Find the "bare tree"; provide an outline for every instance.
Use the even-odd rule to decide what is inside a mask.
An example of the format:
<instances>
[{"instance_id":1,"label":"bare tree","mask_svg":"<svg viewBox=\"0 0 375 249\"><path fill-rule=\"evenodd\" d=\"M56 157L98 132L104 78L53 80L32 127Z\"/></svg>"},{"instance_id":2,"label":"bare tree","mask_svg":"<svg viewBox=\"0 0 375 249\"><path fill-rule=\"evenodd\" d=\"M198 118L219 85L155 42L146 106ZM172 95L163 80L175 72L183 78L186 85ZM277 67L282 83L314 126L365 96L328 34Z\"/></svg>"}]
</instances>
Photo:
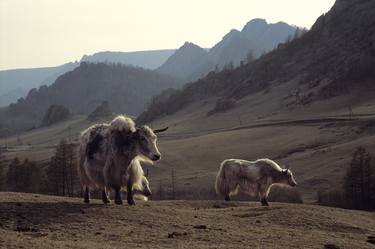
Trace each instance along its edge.
<instances>
[{"instance_id":1,"label":"bare tree","mask_svg":"<svg viewBox=\"0 0 375 249\"><path fill-rule=\"evenodd\" d=\"M18 158L16 156L10 163L8 166L8 169L6 177L7 190L12 191L18 191L19 187L20 173L20 162Z\"/></svg>"},{"instance_id":2,"label":"bare tree","mask_svg":"<svg viewBox=\"0 0 375 249\"><path fill-rule=\"evenodd\" d=\"M172 167L171 174L171 179L172 195L172 200L176 200L175 199L176 195L175 197L176 192L175 185L175 173L173 168Z\"/></svg>"},{"instance_id":3,"label":"bare tree","mask_svg":"<svg viewBox=\"0 0 375 249\"><path fill-rule=\"evenodd\" d=\"M158 190L159 194L159 200L162 200L163 196L163 190L162 183L162 179L160 179L159 182L159 192Z\"/></svg>"},{"instance_id":4,"label":"bare tree","mask_svg":"<svg viewBox=\"0 0 375 249\"><path fill-rule=\"evenodd\" d=\"M74 145L70 143L63 139L60 142L55 151L55 153L51 160L46 172L48 185L50 186L49 191L57 195L69 196L73 197L77 191L78 179L76 170L77 159Z\"/></svg>"},{"instance_id":5,"label":"bare tree","mask_svg":"<svg viewBox=\"0 0 375 249\"><path fill-rule=\"evenodd\" d=\"M344 180L344 192L345 196L351 203L354 208L366 209L375 208L371 207L373 196L375 195L374 190L373 184L374 176L374 170L371 164L371 158L369 154L364 147L358 147L353 156L351 163Z\"/></svg>"},{"instance_id":6,"label":"bare tree","mask_svg":"<svg viewBox=\"0 0 375 249\"><path fill-rule=\"evenodd\" d=\"M4 177L5 178L4 174L5 170L4 171L5 165L5 156L3 155L3 151L1 147L0 148L0 191L4 190L5 185L5 181Z\"/></svg>"},{"instance_id":7,"label":"bare tree","mask_svg":"<svg viewBox=\"0 0 375 249\"><path fill-rule=\"evenodd\" d=\"M354 115L352 108L352 106L350 105L348 105L349 118L350 120L353 119L353 115Z\"/></svg>"},{"instance_id":8,"label":"bare tree","mask_svg":"<svg viewBox=\"0 0 375 249\"><path fill-rule=\"evenodd\" d=\"M253 61L254 59L253 51L251 49L247 54L246 58L246 62L249 63Z\"/></svg>"}]
</instances>

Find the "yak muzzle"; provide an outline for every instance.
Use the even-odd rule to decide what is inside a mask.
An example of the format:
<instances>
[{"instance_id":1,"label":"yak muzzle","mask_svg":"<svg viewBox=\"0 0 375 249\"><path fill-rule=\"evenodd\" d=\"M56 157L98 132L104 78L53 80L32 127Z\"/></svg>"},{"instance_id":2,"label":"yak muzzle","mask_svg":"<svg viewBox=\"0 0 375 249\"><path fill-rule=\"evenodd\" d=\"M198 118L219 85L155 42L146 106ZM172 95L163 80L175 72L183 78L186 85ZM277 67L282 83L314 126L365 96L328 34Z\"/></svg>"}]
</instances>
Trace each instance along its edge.
<instances>
[{"instance_id":1,"label":"yak muzzle","mask_svg":"<svg viewBox=\"0 0 375 249\"><path fill-rule=\"evenodd\" d=\"M153 155L152 160L152 161L156 161L160 160L161 156L162 155Z\"/></svg>"}]
</instances>

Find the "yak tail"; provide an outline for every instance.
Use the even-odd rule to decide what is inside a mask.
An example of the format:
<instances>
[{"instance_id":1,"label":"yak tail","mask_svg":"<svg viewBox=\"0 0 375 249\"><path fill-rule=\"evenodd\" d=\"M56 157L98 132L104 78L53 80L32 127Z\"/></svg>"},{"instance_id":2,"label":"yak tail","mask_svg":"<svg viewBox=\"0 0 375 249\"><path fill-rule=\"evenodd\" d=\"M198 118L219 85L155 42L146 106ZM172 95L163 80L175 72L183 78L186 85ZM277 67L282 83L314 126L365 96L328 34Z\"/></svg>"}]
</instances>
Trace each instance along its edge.
<instances>
[{"instance_id":1,"label":"yak tail","mask_svg":"<svg viewBox=\"0 0 375 249\"><path fill-rule=\"evenodd\" d=\"M131 164L128 169L128 173L131 181L133 184L133 188L140 191L143 191L143 186L142 182L144 177L144 172L142 168L141 163L142 159L141 159L137 157L136 158L132 160Z\"/></svg>"},{"instance_id":2,"label":"yak tail","mask_svg":"<svg viewBox=\"0 0 375 249\"><path fill-rule=\"evenodd\" d=\"M220 168L216 177L215 188L217 194L226 195L228 194L229 187L228 184L228 179L226 178L225 165L226 161L223 161L220 166Z\"/></svg>"}]
</instances>

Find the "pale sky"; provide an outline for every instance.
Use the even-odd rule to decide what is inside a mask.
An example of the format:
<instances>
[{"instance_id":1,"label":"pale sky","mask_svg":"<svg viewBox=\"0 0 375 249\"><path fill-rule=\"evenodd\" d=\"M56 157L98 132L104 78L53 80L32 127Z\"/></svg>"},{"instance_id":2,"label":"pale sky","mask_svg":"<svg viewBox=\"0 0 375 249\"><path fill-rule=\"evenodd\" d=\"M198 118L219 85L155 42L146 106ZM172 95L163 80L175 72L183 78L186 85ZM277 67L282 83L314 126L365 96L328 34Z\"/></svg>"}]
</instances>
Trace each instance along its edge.
<instances>
[{"instance_id":1,"label":"pale sky","mask_svg":"<svg viewBox=\"0 0 375 249\"><path fill-rule=\"evenodd\" d=\"M134 51L176 48L180 47L186 40L206 48L211 47L233 28L241 30L248 21L254 18L264 18L271 23L282 21L299 26L309 28L321 14L326 13L332 6L336 0L197 0L48 0L0 0L0 70L4 69L55 66L80 59L85 54L91 54L101 51Z\"/></svg>"}]
</instances>

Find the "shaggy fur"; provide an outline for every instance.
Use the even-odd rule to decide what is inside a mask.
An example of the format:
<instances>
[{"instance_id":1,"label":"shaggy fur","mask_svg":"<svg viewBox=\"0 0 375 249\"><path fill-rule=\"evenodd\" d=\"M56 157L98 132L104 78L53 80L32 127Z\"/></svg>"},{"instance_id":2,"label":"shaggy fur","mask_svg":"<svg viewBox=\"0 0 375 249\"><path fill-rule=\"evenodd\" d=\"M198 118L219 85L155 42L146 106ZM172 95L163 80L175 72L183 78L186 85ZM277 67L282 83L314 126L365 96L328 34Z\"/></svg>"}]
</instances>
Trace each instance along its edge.
<instances>
[{"instance_id":1,"label":"shaggy fur","mask_svg":"<svg viewBox=\"0 0 375 249\"><path fill-rule=\"evenodd\" d=\"M238 159L227 159L222 162L216 178L215 187L217 193L223 195L228 202L231 195L235 195L240 190L251 195L259 195L262 205L268 205L267 197L273 184L280 184L294 186L296 185L292 172L287 169L283 170L277 163L269 159L259 159L255 161L249 161Z\"/></svg>"},{"instance_id":2,"label":"shaggy fur","mask_svg":"<svg viewBox=\"0 0 375 249\"><path fill-rule=\"evenodd\" d=\"M127 116L120 115L113 120L108 124L98 124L94 125L82 132L80 139L80 162L78 170L82 185L85 191L84 201L89 203L89 190L95 188L103 190L103 202L109 202L108 198L106 194L106 189L115 191L115 203L122 204L122 199L120 193L121 186L124 186L123 179L129 174L128 181L126 187L128 192L127 197L129 205L134 204L133 193L133 185L142 186L139 182L143 178L138 176L143 174L136 172L142 170L141 166L137 167L130 166L139 164L139 160L158 161L161 156L156 144L157 138L152 129L147 126L137 128L133 120Z\"/></svg>"},{"instance_id":3,"label":"shaggy fur","mask_svg":"<svg viewBox=\"0 0 375 249\"><path fill-rule=\"evenodd\" d=\"M142 160L139 158L135 158L131 163L131 164L126 175L123 176L123 182L122 187L126 187L128 182L130 181L132 185L132 189L133 193L139 196L140 195L142 200L147 200L147 196L150 196L152 193L149 186L149 182L147 178L145 177L144 172L142 168L141 163Z\"/></svg>"}]
</instances>

